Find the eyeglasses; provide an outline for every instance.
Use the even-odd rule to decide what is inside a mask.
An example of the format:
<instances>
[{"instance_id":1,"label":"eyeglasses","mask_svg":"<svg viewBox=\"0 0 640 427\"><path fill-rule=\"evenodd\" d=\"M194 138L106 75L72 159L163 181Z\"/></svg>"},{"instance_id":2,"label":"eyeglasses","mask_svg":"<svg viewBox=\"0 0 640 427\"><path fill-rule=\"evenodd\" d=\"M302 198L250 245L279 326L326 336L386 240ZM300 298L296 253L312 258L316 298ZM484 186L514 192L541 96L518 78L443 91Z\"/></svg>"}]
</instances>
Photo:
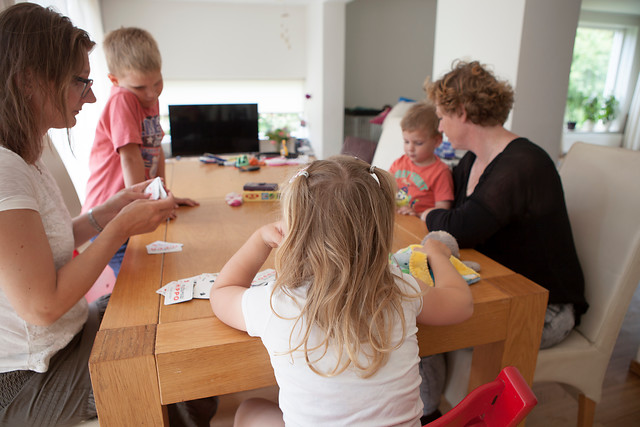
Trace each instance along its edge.
<instances>
[{"instance_id":1,"label":"eyeglasses","mask_svg":"<svg viewBox=\"0 0 640 427\"><path fill-rule=\"evenodd\" d=\"M86 96L91 88L93 83L93 79L87 79L77 76L73 76L74 80L75 80L84 84L84 86L81 93L81 98L87 97Z\"/></svg>"}]
</instances>

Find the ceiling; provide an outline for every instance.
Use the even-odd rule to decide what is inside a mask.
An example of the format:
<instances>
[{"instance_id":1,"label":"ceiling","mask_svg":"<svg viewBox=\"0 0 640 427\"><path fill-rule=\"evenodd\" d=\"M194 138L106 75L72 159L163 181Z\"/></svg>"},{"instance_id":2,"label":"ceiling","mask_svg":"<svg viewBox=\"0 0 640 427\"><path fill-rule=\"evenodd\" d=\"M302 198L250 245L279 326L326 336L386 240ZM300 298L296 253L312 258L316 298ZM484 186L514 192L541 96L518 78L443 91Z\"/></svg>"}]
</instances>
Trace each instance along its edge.
<instances>
[{"instance_id":1,"label":"ceiling","mask_svg":"<svg viewBox=\"0 0 640 427\"><path fill-rule=\"evenodd\" d=\"M585 10L614 13L640 15L640 0L582 0L582 4L581 8ZM347 3L354 0L172 0L175 1L198 1L224 3L243 3L266 4L303 4L323 2L342 2Z\"/></svg>"},{"instance_id":2,"label":"ceiling","mask_svg":"<svg viewBox=\"0 0 640 427\"><path fill-rule=\"evenodd\" d=\"M640 0L582 0L582 4L581 8L584 10L615 13L626 14L640 15Z\"/></svg>"}]
</instances>

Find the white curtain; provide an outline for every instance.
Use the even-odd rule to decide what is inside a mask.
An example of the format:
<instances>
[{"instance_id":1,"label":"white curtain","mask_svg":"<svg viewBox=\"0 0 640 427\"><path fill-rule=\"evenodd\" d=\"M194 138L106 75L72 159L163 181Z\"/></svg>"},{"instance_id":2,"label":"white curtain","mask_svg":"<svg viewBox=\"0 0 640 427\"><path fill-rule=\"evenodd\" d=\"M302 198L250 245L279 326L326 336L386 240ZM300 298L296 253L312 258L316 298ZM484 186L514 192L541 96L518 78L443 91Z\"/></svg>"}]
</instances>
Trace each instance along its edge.
<instances>
[{"instance_id":1,"label":"white curtain","mask_svg":"<svg viewBox=\"0 0 640 427\"><path fill-rule=\"evenodd\" d=\"M630 107L626 129L623 139L623 147L634 150L640 150L640 76L639 74Z\"/></svg>"},{"instance_id":2,"label":"white curtain","mask_svg":"<svg viewBox=\"0 0 640 427\"><path fill-rule=\"evenodd\" d=\"M84 201L87 180L89 176L89 156L94 137L96 125L107 99L110 87L110 83L107 78L107 68L102 47L104 33L102 25L100 5L99 0L35 0L31 2L46 6L50 6L57 11L69 17L74 25L87 31L96 45L90 55L90 63L91 69L90 78L94 79L93 90L98 102L91 104L84 104L81 112L77 117L77 125L70 130L71 140L69 141L66 129L50 131L51 138L59 154L63 161L78 194L80 201Z\"/></svg>"}]
</instances>

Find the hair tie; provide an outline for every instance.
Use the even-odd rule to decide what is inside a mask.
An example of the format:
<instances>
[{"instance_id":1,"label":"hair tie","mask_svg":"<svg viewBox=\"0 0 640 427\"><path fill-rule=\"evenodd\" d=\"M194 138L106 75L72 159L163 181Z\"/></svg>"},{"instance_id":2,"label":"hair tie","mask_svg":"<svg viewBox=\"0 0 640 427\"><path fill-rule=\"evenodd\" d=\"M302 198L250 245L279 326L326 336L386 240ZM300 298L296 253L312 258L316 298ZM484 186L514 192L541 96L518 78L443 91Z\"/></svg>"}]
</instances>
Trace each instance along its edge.
<instances>
[{"instance_id":1,"label":"hair tie","mask_svg":"<svg viewBox=\"0 0 640 427\"><path fill-rule=\"evenodd\" d=\"M303 169L298 170L296 174L289 180L289 183L291 183L297 178L300 176L303 176L307 178L309 177L309 174L306 168L301 168Z\"/></svg>"},{"instance_id":2,"label":"hair tie","mask_svg":"<svg viewBox=\"0 0 640 427\"><path fill-rule=\"evenodd\" d=\"M380 186L380 182L379 179L375 173L376 169L376 167L372 165L371 165L369 169L369 172L374 179L375 179L379 186Z\"/></svg>"}]
</instances>

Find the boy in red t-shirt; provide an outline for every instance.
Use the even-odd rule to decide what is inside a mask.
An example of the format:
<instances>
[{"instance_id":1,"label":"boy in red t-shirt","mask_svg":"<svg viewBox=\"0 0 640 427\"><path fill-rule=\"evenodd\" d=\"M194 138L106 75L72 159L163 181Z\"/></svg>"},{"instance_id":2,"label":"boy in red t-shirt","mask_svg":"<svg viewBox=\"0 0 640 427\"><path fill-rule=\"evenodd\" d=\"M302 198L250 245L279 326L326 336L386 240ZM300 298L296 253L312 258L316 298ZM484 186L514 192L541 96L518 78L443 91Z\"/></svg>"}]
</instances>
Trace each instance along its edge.
<instances>
[{"instance_id":1,"label":"boy in red t-shirt","mask_svg":"<svg viewBox=\"0 0 640 427\"><path fill-rule=\"evenodd\" d=\"M89 212L94 207L102 203L123 188L158 176L164 179L165 160L161 145L164 133L160 124L158 99L163 89L163 81L161 69L161 57L156 41L146 30L129 27L112 31L105 37L104 48L109 72L108 77L113 85L110 96L99 120L89 161L90 175L87 185L87 193L82 212ZM117 277L126 245L126 242L109 264ZM197 206L197 201L173 196L179 205ZM99 233L101 226L97 225L96 228Z\"/></svg>"},{"instance_id":2,"label":"boy in red t-shirt","mask_svg":"<svg viewBox=\"0 0 640 427\"><path fill-rule=\"evenodd\" d=\"M405 154L393 162L389 171L395 177L398 187L397 201L398 213L419 216L427 210L433 208L450 209L453 198L453 181L451 173L447 165L434 154L434 149L442 143L442 135L438 129L439 121L433 104L426 102L417 102L407 111L401 122L402 134Z\"/></svg>"}]
</instances>

